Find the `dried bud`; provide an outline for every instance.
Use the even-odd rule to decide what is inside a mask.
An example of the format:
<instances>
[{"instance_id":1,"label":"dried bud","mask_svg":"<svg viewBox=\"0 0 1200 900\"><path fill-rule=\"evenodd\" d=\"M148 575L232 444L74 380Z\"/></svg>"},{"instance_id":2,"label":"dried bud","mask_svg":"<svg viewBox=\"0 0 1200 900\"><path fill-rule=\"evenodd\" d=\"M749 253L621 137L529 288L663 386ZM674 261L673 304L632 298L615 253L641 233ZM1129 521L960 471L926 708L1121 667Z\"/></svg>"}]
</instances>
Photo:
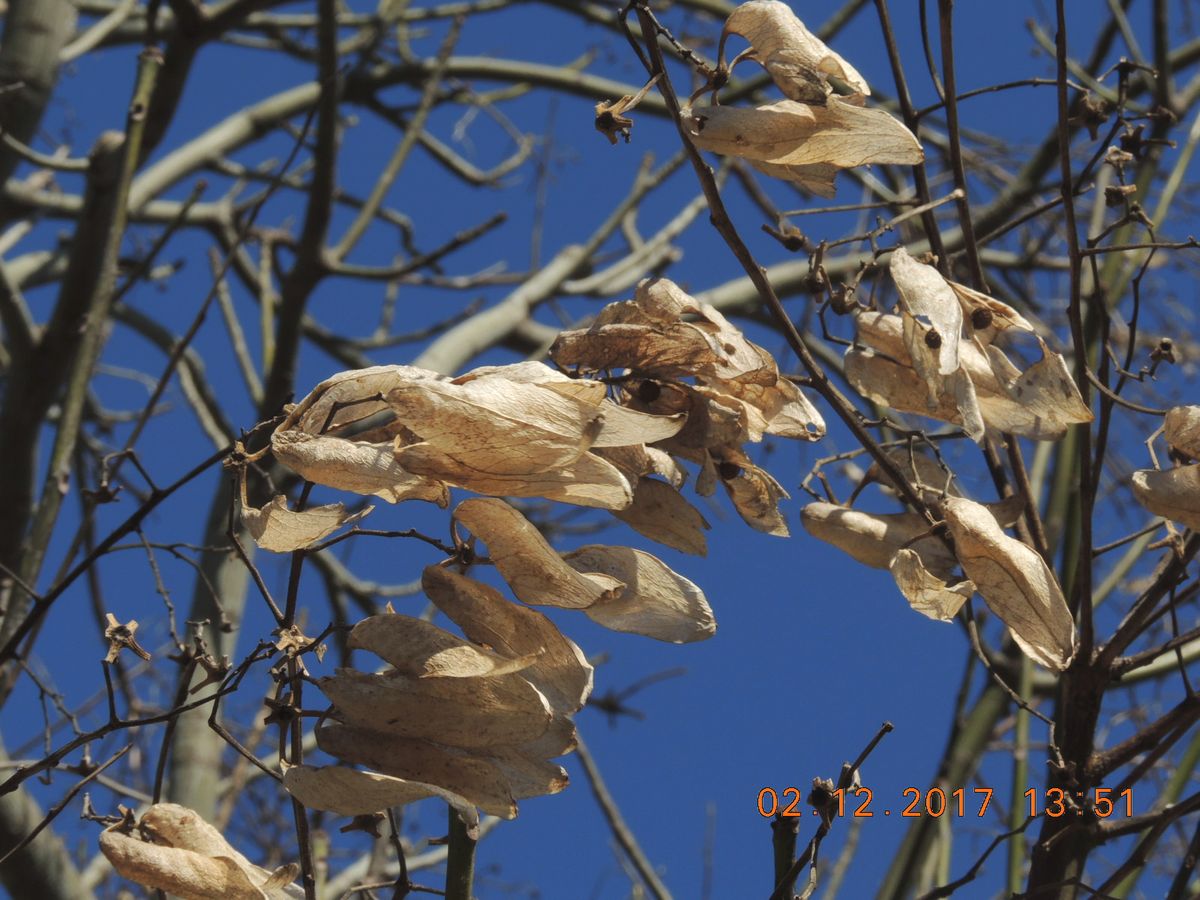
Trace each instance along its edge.
<instances>
[{"instance_id":1,"label":"dried bud","mask_svg":"<svg viewBox=\"0 0 1200 900\"><path fill-rule=\"evenodd\" d=\"M622 137L627 144L630 140L630 136L633 120L625 115L639 104L660 77L656 75L641 89L635 95L626 95L613 102L603 101L595 105L595 127L615 146L618 142L618 135Z\"/></svg>"},{"instance_id":2,"label":"dried bud","mask_svg":"<svg viewBox=\"0 0 1200 900\"><path fill-rule=\"evenodd\" d=\"M105 630L105 637L109 642L109 650L105 660L109 664L116 662L119 652L123 649L127 649L146 662L151 659L151 654L141 647L135 638L135 634L138 628L138 623L135 619L123 624L111 613L106 613L108 624Z\"/></svg>"},{"instance_id":3,"label":"dried bud","mask_svg":"<svg viewBox=\"0 0 1200 900\"><path fill-rule=\"evenodd\" d=\"M1108 101L1089 92L1085 97L1076 115L1070 118L1069 123L1086 127L1093 141L1098 138L1099 127L1106 122L1111 111L1111 106Z\"/></svg>"},{"instance_id":4,"label":"dried bud","mask_svg":"<svg viewBox=\"0 0 1200 900\"><path fill-rule=\"evenodd\" d=\"M1120 147L1136 159L1140 159L1146 151L1148 143L1143 136L1145 129L1144 124L1138 124L1135 128L1127 126L1119 139Z\"/></svg>"},{"instance_id":5,"label":"dried bud","mask_svg":"<svg viewBox=\"0 0 1200 900\"><path fill-rule=\"evenodd\" d=\"M1134 161L1134 155L1113 145L1109 147L1105 155L1105 163L1113 167L1119 171L1123 171L1125 165Z\"/></svg>"},{"instance_id":6,"label":"dried bud","mask_svg":"<svg viewBox=\"0 0 1200 900\"><path fill-rule=\"evenodd\" d=\"M832 809L835 787L833 780L814 777L812 781L812 788L807 798L807 803L817 811L823 820L827 821L832 818Z\"/></svg>"},{"instance_id":7,"label":"dried bud","mask_svg":"<svg viewBox=\"0 0 1200 900\"><path fill-rule=\"evenodd\" d=\"M1175 112L1161 105L1157 105L1146 113L1146 117L1153 121L1160 120L1168 124L1173 124L1178 121L1178 117Z\"/></svg>"},{"instance_id":8,"label":"dried bud","mask_svg":"<svg viewBox=\"0 0 1200 900\"><path fill-rule=\"evenodd\" d=\"M1105 205L1111 208L1123 205L1126 199L1136 193L1137 189L1136 185L1131 184L1127 185L1111 185L1105 188Z\"/></svg>"},{"instance_id":9,"label":"dried bud","mask_svg":"<svg viewBox=\"0 0 1200 900\"><path fill-rule=\"evenodd\" d=\"M1157 363L1159 362L1176 363L1176 359L1173 349L1173 342L1170 338L1164 337L1160 339L1158 346L1150 354L1151 360Z\"/></svg>"},{"instance_id":10,"label":"dried bud","mask_svg":"<svg viewBox=\"0 0 1200 900\"><path fill-rule=\"evenodd\" d=\"M830 306L836 315L845 315L852 311L856 306L856 302L854 298L854 291L851 286L843 284L831 291L830 298Z\"/></svg>"},{"instance_id":11,"label":"dried bud","mask_svg":"<svg viewBox=\"0 0 1200 900\"><path fill-rule=\"evenodd\" d=\"M782 221L778 229L768 224L761 225L763 231L775 239L787 250L791 252L799 252L805 250L808 246L808 239L796 226Z\"/></svg>"}]
</instances>

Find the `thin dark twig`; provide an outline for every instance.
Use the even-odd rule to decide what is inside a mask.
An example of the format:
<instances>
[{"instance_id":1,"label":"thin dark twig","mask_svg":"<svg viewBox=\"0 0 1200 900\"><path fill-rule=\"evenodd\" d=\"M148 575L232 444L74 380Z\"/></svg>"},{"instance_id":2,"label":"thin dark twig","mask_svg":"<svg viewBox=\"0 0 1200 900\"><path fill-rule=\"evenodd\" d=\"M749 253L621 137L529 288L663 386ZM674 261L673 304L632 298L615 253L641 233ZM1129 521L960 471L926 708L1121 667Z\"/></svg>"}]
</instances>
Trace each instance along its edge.
<instances>
[{"instance_id":1,"label":"thin dark twig","mask_svg":"<svg viewBox=\"0 0 1200 900\"><path fill-rule=\"evenodd\" d=\"M958 889L975 880L983 866L993 851L1010 839L1024 833L1035 819L1034 817L1027 817L1024 823L1019 827L995 836L988 846L964 875L953 881L920 895L918 900L939 900L953 895Z\"/></svg>"},{"instance_id":2,"label":"thin dark twig","mask_svg":"<svg viewBox=\"0 0 1200 900\"><path fill-rule=\"evenodd\" d=\"M89 570L97 558L105 553L122 538L138 529L147 516L165 500L230 453L233 448L231 444L213 453L165 488L153 491L144 503L102 541L45 595L35 601L29 613L0 650L0 665L14 658L23 639L40 623L55 601L83 574Z\"/></svg>"},{"instance_id":3,"label":"thin dark twig","mask_svg":"<svg viewBox=\"0 0 1200 900\"><path fill-rule=\"evenodd\" d=\"M814 860L822 841L831 828L833 816L823 816L822 821L806 848L797 858L770 896L769 900L785 900L800 872L810 860ZM895 728L891 722L884 722L871 740L863 749L853 762L843 768L835 789L845 790L851 787L860 768L883 738Z\"/></svg>"},{"instance_id":4,"label":"thin dark twig","mask_svg":"<svg viewBox=\"0 0 1200 900\"><path fill-rule=\"evenodd\" d=\"M589 784L613 835L640 876L651 894L658 900L670 900L671 895L646 857L635 837L622 816L618 807L608 790L596 764L583 740L579 738L576 753L587 777Z\"/></svg>"},{"instance_id":5,"label":"thin dark twig","mask_svg":"<svg viewBox=\"0 0 1200 900\"><path fill-rule=\"evenodd\" d=\"M981 291L987 290L972 218L961 144L961 131L958 118L953 37L953 14L954 0L939 0L939 16L943 75L945 82L945 104L949 145L949 159L955 185L961 192L958 202L959 222L962 233L963 245L967 257L974 288Z\"/></svg>"},{"instance_id":6,"label":"thin dark twig","mask_svg":"<svg viewBox=\"0 0 1200 900\"><path fill-rule=\"evenodd\" d=\"M166 722L156 766L153 793L153 802L158 803L161 799L170 747L174 735L177 719L173 718ZM189 656L185 665L185 671L178 683L175 697L172 704L172 709L185 704L188 694L188 689L196 664L194 656Z\"/></svg>"},{"instance_id":7,"label":"thin dark twig","mask_svg":"<svg viewBox=\"0 0 1200 900\"><path fill-rule=\"evenodd\" d=\"M70 802L81 790L98 777L107 769L128 753L134 745L130 742L75 784L67 793L60 802L48 810L36 827L25 837L0 858L0 865L29 845L44 829L50 825Z\"/></svg>"},{"instance_id":8,"label":"thin dark twig","mask_svg":"<svg viewBox=\"0 0 1200 900\"><path fill-rule=\"evenodd\" d=\"M992 665L990 660L982 647L971 601L968 599L964 606L970 640L977 657L997 685L1022 709L1049 725L1053 735L1054 721L1033 707L1014 689L1002 678Z\"/></svg>"}]
</instances>

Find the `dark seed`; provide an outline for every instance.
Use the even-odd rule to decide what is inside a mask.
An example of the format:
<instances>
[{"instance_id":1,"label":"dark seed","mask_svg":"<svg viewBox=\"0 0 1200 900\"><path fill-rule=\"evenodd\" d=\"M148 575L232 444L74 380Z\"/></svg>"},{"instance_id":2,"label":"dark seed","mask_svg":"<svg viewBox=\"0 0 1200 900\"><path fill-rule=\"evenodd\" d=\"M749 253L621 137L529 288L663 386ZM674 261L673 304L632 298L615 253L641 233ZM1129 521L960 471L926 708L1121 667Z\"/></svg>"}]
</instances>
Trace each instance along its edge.
<instances>
[{"instance_id":1,"label":"dark seed","mask_svg":"<svg viewBox=\"0 0 1200 900\"><path fill-rule=\"evenodd\" d=\"M644 403L653 403L658 400L661 395L661 387L657 382L650 380L645 380L640 383L637 389L637 395L640 401Z\"/></svg>"},{"instance_id":2,"label":"dark seed","mask_svg":"<svg viewBox=\"0 0 1200 900\"><path fill-rule=\"evenodd\" d=\"M924 341L928 347L936 350L942 346L942 337L935 329L931 329L925 334Z\"/></svg>"},{"instance_id":3,"label":"dark seed","mask_svg":"<svg viewBox=\"0 0 1200 900\"><path fill-rule=\"evenodd\" d=\"M978 330L982 330L988 328L992 323L994 318L992 312L985 308L977 308L971 314L971 323L974 328Z\"/></svg>"},{"instance_id":4,"label":"dark seed","mask_svg":"<svg viewBox=\"0 0 1200 900\"><path fill-rule=\"evenodd\" d=\"M721 478L726 481L731 480L741 474L743 468L731 462L726 461L720 463L717 468Z\"/></svg>"}]
</instances>

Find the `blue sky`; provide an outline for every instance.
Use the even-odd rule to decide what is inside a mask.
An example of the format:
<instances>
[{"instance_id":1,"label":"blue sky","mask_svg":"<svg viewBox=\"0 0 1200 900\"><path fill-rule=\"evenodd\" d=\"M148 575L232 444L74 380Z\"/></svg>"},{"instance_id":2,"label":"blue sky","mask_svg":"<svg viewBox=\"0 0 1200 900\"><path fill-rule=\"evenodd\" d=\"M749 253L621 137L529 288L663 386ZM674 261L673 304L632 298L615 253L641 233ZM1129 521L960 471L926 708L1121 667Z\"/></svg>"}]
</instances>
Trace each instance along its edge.
<instances>
[{"instance_id":1,"label":"blue sky","mask_svg":"<svg viewBox=\"0 0 1200 900\"><path fill-rule=\"evenodd\" d=\"M931 622L908 609L886 572L868 571L802 533L797 516L805 497L796 487L815 459L853 447L848 434L836 426L821 445L775 444L764 464L793 494L784 511L795 536L782 540L750 531L722 497L701 508L712 523L707 559L652 547L625 528L564 540L564 548L597 541L648 548L704 589L718 617L718 633L707 643L678 647L605 631L577 614L553 617L588 654L606 656L595 677L599 695L676 666L687 674L654 684L627 701L646 716L609 721L591 708L578 715L579 726L628 822L677 898L700 897L710 826L712 897L767 896L771 880L770 826L755 808L762 787L807 789L814 776L833 778L888 719L895 726L862 770L881 814L866 822L842 897L866 896L879 881L902 834L905 787L926 787L946 740L949 717L970 648L959 626ZM575 759L566 758L573 783L562 795L523 802L519 819L494 831L479 849L478 896L619 898L630 893L613 844ZM644 152L663 160L679 146L671 124L636 114L633 144L611 147L592 127L589 100L540 94L507 105L506 112L528 134L553 128L544 153L550 169L542 259L589 234L632 180ZM534 169L528 164L509 177L510 191L471 191L431 171L428 157L418 153L388 198L414 221L422 248L433 247L499 209L511 217L505 227L447 259L448 272L473 272L502 259L515 271L526 267L535 213ZM560 11L532 5L468 22L456 53L564 64L596 48L594 70L635 84L640 68L624 44ZM234 109L311 78L305 67L248 50L213 47L203 53L161 154ZM1052 75L1052 58L1032 51L1025 19L1048 23L1041 3L983 8L963 3L956 22L961 90L1007 79ZM102 129L121 127L137 50L127 46L82 60L65 76L45 129L81 155ZM81 585L64 596L47 622L39 657L74 705L100 686L98 663L104 652ZM975 99L963 105L964 126L995 132L1017 149L1041 138L1054 116L1053 88L1035 87ZM205 237L182 235L166 255L185 263L164 289L139 288L128 302L182 331L209 287ZM108 556L101 565L109 604L121 619L139 618L149 647L164 638L160 601L140 551ZM158 481L168 482L211 450L189 416L174 414L151 424L139 447ZM735 261L701 217L681 242L684 254L669 276L698 292L742 275ZM398 137L363 110L345 137L344 187L359 194L367 190ZM342 545L361 577L407 582L438 557L423 544L363 542ZM316 294L310 312L333 327L363 334L372 328L381 290L330 279ZM214 312L196 339L214 385L237 426L251 427L253 415ZM147 522L152 540L199 541L216 472L186 489ZM868 5L832 45L886 95L893 86L874 14ZM892 12L917 106L935 97L924 70L914 2L894 2ZM420 327L474 298L412 286L401 291L397 331ZM999 802L989 819L952 819L954 875L962 873L1003 826ZM648 234L699 190L686 169L646 203L638 224ZM104 354L107 365L161 371L162 357L126 329L117 327ZM506 152L501 131L482 118L467 125L459 151L486 167ZM40 708L28 682L0 718L10 752L29 735ZM446 513L409 504L375 511L372 527L445 529ZM740 193L731 195L731 209L752 248L768 264L786 257L759 229L760 217ZM97 381L97 394L112 408L136 406L145 396L142 386L111 376ZM816 237L838 238L873 223L858 213L799 222ZM340 367L313 347L304 349L297 395ZM160 564L178 605L186 604L191 570L164 557ZM955 446L967 483L982 496L985 475L975 454ZM397 247L381 234L364 242L355 259L386 262ZM1080 4L1070 9L1073 38L1085 47L1097 19ZM1008 785L1003 755L989 758L978 781L960 786ZM288 142L278 137L241 155L248 162L286 154ZM287 579L287 559L259 558L269 584L280 589ZM251 601L243 645L269 629L265 612ZM52 246L65 226L46 222L21 250ZM430 126L443 140L453 140L457 114L438 112ZM988 866L976 897L995 891L1003 863L999 853ZM829 12L825 5L796 1L792 7L813 27ZM269 203L262 222L300 213L293 198ZM249 714L268 682L263 671L246 688L242 713ZM1046 306L1063 303L1065 281L1040 284ZM821 854L833 860L848 829L838 821ZM100 533L129 512L129 499L102 513ZM416 351L406 346L377 354L378 362L407 362ZM595 311L597 303L573 301L560 306L569 319ZM44 316L54 293L29 292L36 316ZM70 783L58 776L51 788L34 787L45 804ZM843 178L836 203L859 201L853 182ZM443 827L440 809L419 812L430 833ZM237 296L254 345L255 306ZM874 487L863 498L870 509L891 510ZM779 339L751 325L748 333L780 352ZM314 591L310 621L321 627L326 615ZM93 827L70 824L68 833L94 841ZM1118 535L1129 522L1110 518L1100 530ZM1143 30L1148 9L1135 3L1133 27ZM1168 373L1167 394L1186 386L1178 373ZM340 851L366 847L356 835L338 844ZM437 34L415 42L422 54L436 47ZM806 807L802 843L817 826ZM401 611L420 611L421 599L396 602ZM74 508L64 514L63 533L73 532ZM338 235L350 219L339 213L332 234ZM154 230L137 228L131 237L147 241ZM503 291L489 288L477 295L495 300ZM495 351L484 362L516 360ZM798 317L808 301L788 301ZM1142 439L1131 430L1123 449ZM223 185L212 176L209 197ZM181 405L177 385L167 399ZM190 179L172 193L185 197Z\"/></svg>"}]
</instances>

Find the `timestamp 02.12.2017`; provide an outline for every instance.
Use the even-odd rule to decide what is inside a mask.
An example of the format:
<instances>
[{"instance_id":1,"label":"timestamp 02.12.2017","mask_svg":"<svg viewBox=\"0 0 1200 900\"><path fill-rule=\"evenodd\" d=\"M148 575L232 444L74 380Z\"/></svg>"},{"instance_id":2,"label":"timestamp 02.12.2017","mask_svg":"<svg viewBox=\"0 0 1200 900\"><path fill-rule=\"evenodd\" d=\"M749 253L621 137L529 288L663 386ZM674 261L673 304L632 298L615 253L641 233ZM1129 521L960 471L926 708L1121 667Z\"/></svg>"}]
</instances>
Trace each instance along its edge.
<instances>
[{"instance_id":1,"label":"timestamp 02.12.2017","mask_svg":"<svg viewBox=\"0 0 1200 900\"><path fill-rule=\"evenodd\" d=\"M887 807L881 808L871 787L860 787L832 790L823 809L828 817L872 818L879 814L886 816L915 817L930 816L984 817L995 793L992 788L957 789L948 791L935 787L924 790L914 787L905 788L896 810ZM1100 819L1116 815L1133 816L1132 789L1093 788L1087 791L1070 791L1055 787L1046 789L1028 789L1023 795L1030 817L1045 815L1052 818L1090 813ZM779 791L765 786L758 794L757 805L759 814L764 817L799 817L805 814L801 799L803 795L799 788L787 787ZM812 808L811 815L821 815L821 810Z\"/></svg>"}]
</instances>

